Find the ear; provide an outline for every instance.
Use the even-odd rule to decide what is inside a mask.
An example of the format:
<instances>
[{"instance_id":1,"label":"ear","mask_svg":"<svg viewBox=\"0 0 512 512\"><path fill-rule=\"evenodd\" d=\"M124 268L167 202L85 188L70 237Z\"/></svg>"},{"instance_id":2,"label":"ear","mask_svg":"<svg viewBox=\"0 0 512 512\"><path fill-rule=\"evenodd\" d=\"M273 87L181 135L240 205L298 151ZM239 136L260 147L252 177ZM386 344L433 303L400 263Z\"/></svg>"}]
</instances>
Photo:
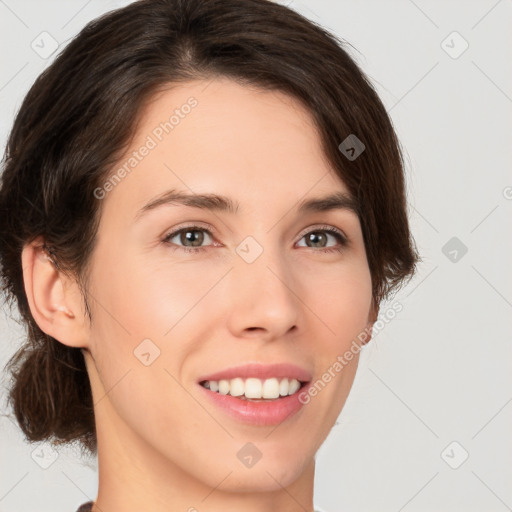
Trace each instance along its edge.
<instances>
[{"instance_id":1,"label":"ear","mask_svg":"<svg viewBox=\"0 0 512 512\"><path fill-rule=\"evenodd\" d=\"M21 256L25 291L32 316L42 331L68 346L88 348L88 331L82 297L77 283L57 269L53 261L44 248L43 240L39 238L31 243L24 246Z\"/></svg>"}]
</instances>

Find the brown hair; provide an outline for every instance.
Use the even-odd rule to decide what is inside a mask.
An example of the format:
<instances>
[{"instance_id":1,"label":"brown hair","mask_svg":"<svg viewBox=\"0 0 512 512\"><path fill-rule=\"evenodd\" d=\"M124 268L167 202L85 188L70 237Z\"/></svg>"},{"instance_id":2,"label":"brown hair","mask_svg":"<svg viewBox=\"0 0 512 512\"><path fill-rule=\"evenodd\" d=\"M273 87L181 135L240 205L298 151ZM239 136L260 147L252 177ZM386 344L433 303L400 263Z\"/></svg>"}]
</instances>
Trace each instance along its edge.
<instances>
[{"instance_id":1,"label":"brown hair","mask_svg":"<svg viewBox=\"0 0 512 512\"><path fill-rule=\"evenodd\" d=\"M59 270L75 277L80 286L90 321L90 310L86 301L87 265L94 247L101 207L93 191L108 177L113 165L129 143L144 105L159 88L192 80L228 77L246 85L281 91L299 99L308 108L319 131L326 156L357 202L372 281L372 294L377 305L414 273L418 258L409 229L406 208L403 156L391 122L374 88L344 48L345 43L295 11L268 0L140 0L90 22L35 81L18 112L6 148L0 185L0 279L7 303L16 303L27 331L27 340L6 365L13 375L8 400L23 431L29 441L52 440L55 444L76 441L93 454L97 449L91 389L81 349L66 346L43 332L33 319L24 290L21 255L24 245L41 237ZM353 161L346 158L337 146L352 133L367 146L363 153Z\"/></svg>"}]
</instances>

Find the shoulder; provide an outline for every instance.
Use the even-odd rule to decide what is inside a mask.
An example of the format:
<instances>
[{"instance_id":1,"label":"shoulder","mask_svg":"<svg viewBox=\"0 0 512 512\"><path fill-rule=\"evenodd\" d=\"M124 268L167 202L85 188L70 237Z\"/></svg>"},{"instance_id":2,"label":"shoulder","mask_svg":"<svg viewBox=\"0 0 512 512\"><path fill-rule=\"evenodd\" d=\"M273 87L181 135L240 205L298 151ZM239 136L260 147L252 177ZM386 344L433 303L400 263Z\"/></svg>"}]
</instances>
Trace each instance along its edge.
<instances>
[{"instance_id":1,"label":"shoulder","mask_svg":"<svg viewBox=\"0 0 512 512\"><path fill-rule=\"evenodd\" d=\"M76 512L91 512L93 503L93 501L89 501L89 502L83 504L78 508Z\"/></svg>"}]
</instances>

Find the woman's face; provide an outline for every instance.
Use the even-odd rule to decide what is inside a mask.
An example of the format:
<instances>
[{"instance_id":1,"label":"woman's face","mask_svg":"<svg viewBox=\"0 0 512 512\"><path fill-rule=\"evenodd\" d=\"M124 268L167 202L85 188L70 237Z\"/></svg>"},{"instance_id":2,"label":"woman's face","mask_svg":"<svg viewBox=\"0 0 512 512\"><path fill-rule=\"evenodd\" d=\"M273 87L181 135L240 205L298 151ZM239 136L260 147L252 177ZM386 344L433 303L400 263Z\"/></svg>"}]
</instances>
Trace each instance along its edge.
<instances>
[{"instance_id":1,"label":"woman's face","mask_svg":"<svg viewBox=\"0 0 512 512\"><path fill-rule=\"evenodd\" d=\"M355 338L373 322L371 282L360 223L347 198L349 193L322 154L320 139L307 112L297 101L281 93L251 89L228 80L217 80L192 82L158 94L148 105L125 157L112 170L117 177L96 193L103 198L97 245L92 256L88 299L92 314L86 358L94 396L100 459L110 457L143 470L185 474L212 487L236 490L274 490L288 485L313 466L313 456L337 419L351 387L359 360L357 351L349 362L343 356ZM309 201L339 195L337 201L304 207ZM306 392L317 383L317 393Z\"/></svg>"}]
</instances>

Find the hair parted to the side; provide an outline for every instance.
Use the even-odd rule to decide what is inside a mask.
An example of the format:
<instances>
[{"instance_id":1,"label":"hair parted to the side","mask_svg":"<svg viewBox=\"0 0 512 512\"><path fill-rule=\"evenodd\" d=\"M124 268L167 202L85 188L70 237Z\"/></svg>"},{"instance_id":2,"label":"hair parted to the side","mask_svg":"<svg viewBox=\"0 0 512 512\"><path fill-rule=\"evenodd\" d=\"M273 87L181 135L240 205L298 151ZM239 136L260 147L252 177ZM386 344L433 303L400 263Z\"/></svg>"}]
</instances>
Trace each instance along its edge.
<instances>
[{"instance_id":1,"label":"hair parted to the side","mask_svg":"<svg viewBox=\"0 0 512 512\"><path fill-rule=\"evenodd\" d=\"M25 343L7 364L12 380L8 401L28 441L48 440L56 444L77 441L92 454L97 453L94 411L89 380L81 350L64 345L42 331L32 317L24 289L20 254L25 244L41 238L59 270L75 278L83 294L84 304L90 318L87 300L87 266L94 248L102 204L93 191L108 178L114 164L128 145L144 105L160 88L193 80L226 77L260 89L281 91L300 100L308 109L319 131L326 157L357 201L372 282L373 296L377 305L411 277L419 260L408 225L402 152L390 119L373 86L345 50L346 43L289 8L268 0L140 0L92 21L74 38L34 83L17 114L4 155L0 185L0 279L7 303L17 305L27 332ZM337 147L349 134L355 134L367 147L356 160L348 161Z\"/></svg>"}]
</instances>

